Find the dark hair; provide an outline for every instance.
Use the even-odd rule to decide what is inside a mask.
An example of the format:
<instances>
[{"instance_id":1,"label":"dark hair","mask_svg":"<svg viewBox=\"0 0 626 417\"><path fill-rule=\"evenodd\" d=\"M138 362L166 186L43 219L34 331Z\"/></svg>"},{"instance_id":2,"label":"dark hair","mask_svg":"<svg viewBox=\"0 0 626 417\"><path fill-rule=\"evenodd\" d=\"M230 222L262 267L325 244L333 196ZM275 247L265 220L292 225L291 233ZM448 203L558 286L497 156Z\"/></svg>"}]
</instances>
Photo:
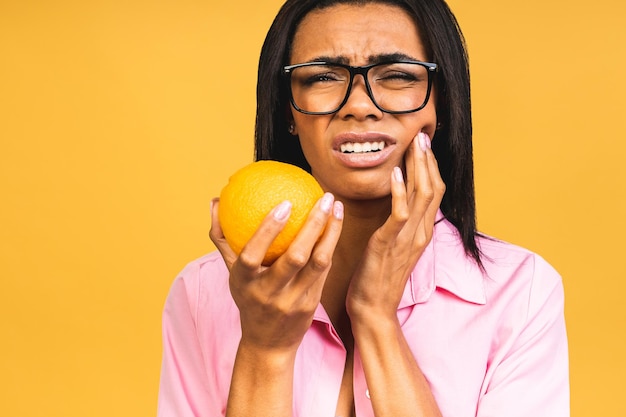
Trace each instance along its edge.
<instances>
[{"instance_id":1,"label":"dark hair","mask_svg":"<svg viewBox=\"0 0 626 417\"><path fill-rule=\"evenodd\" d=\"M310 171L310 167L304 156L299 142L288 131L289 91L281 72L283 66L288 64L292 38L300 22L311 10L324 8L337 4L357 4L378 3L394 5L404 9L415 21L431 60L440 66L435 81L438 127L432 144L446 188L441 207L443 214L459 231L466 253L481 266L480 251L477 245L476 218L472 150L472 129L468 59L463 35L454 16L444 0L287 0L280 10L269 30L260 54L257 89L256 142L256 160L269 159L291 163Z\"/></svg>"}]
</instances>

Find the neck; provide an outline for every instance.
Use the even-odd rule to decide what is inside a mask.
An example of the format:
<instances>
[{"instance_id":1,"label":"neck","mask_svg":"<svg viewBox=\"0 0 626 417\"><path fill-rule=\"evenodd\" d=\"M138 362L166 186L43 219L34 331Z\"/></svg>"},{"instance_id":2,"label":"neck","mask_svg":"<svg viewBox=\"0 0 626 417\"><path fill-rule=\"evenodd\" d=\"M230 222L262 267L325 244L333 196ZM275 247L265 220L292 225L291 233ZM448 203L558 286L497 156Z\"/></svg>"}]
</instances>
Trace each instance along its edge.
<instances>
[{"instance_id":1,"label":"neck","mask_svg":"<svg viewBox=\"0 0 626 417\"><path fill-rule=\"evenodd\" d=\"M344 201L345 213L342 233L333 256L333 263L324 288L321 301L334 326L346 344L350 344L351 336L350 324L345 309L345 301L351 279L361 259L372 234L386 221L390 213L391 207L390 198L377 200L355 201Z\"/></svg>"},{"instance_id":2,"label":"neck","mask_svg":"<svg viewBox=\"0 0 626 417\"><path fill-rule=\"evenodd\" d=\"M345 210L345 214L342 233L337 246L336 253L342 256L340 260L347 260L355 266L361 258L370 238L375 231L382 226L389 216L391 208L390 201L386 200L368 201L344 202Z\"/></svg>"}]
</instances>

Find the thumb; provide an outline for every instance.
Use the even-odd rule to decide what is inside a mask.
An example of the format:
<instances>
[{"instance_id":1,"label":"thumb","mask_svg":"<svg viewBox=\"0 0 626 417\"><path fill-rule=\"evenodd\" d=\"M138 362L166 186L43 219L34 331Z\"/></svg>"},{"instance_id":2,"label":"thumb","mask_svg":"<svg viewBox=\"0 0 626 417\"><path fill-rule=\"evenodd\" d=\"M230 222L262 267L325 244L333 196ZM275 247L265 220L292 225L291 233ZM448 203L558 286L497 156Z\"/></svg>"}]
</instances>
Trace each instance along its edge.
<instances>
[{"instance_id":1,"label":"thumb","mask_svg":"<svg viewBox=\"0 0 626 417\"><path fill-rule=\"evenodd\" d=\"M237 258L237 256L231 248L226 239L220 226L218 214L219 198L213 198L211 202L211 227L209 233L209 237L221 254L229 271Z\"/></svg>"}]
</instances>

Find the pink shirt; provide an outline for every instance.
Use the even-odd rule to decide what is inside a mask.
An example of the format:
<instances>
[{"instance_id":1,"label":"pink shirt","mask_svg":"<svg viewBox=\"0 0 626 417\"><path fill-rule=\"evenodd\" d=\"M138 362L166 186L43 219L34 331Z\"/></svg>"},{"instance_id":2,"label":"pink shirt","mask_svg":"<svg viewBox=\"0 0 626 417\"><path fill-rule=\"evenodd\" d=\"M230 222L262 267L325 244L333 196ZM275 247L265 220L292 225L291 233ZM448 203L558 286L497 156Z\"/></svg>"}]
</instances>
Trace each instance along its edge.
<instances>
[{"instance_id":1,"label":"pink shirt","mask_svg":"<svg viewBox=\"0 0 626 417\"><path fill-rule=\"evenodd\" d=\"M563 310L564 297L561 279L555 270L540 257L526 250L503 242L481 238L480 246L484 254L486 275L465 255L456 229L445 219L436 225L433 238L409 279L397 313L405 336L430 385L444 417L569 417L568 349ZM229 292L228 272L219 254L214 252L190 263L173 283L163 314L163 359L158 408L159 417L205 416L210 417L224 416L232 371L240 334L239 314ZM317 309L312 326L304 337L296 358L294 390L294 417L334 417L344 366L346 352L321 304ZM354 367L354 393L357 417L374 416L362 367L357 356Z\"/></svg>"}]
</instances>

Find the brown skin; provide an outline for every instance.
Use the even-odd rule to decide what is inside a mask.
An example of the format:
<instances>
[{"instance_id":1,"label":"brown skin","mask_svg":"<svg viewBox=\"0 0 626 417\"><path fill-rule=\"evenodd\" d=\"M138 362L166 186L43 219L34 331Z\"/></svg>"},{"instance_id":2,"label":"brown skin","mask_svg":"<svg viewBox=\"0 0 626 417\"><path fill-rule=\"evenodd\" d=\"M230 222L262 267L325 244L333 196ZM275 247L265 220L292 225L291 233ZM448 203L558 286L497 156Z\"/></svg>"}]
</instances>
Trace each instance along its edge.
<instances>
[{"instance_id":1,"label":"brown skin","mask_svg":"<svg viewBox=\"0 0 626 417\"><path fill-rule=\"evenodd\" d=\"M228 417L291 416L293 376L296 351L311 323L316 306L321 302L343 340L348 354L336 415L346 417L353 415L352 360L355 348L361 356L376 417L441 416L427 382L406 342L397 318L397 309L409 275L432 237L435 218L445 188L427 138L435 133L436 116L434 99L420 112L392 116L377 109L367 95L362 78L357 76L349 101L334 115L313 116L292 111L294 124L313 174L328 194L326 204L317 204L303 229L284 255L269 267L260 266L264 253L287 219L270 214L238 258L233 254L224 239L217 220L217 200L214 205L211 238L222 254L230 271L231 293L241 312L242 337L236 359L227 412ZM353 65L366 65L370 57L399 52L420 60L427 60L416 26L403 10L389 5L369 4L364 6L340 5L311 13L304 18L294 37L291 63L307 62L318 56L344 57ZM385 134L391 153L372 166L361 166L357 155L348 163L337 154L336 139L343 133Z\"/></svg>"}]
</instances>

